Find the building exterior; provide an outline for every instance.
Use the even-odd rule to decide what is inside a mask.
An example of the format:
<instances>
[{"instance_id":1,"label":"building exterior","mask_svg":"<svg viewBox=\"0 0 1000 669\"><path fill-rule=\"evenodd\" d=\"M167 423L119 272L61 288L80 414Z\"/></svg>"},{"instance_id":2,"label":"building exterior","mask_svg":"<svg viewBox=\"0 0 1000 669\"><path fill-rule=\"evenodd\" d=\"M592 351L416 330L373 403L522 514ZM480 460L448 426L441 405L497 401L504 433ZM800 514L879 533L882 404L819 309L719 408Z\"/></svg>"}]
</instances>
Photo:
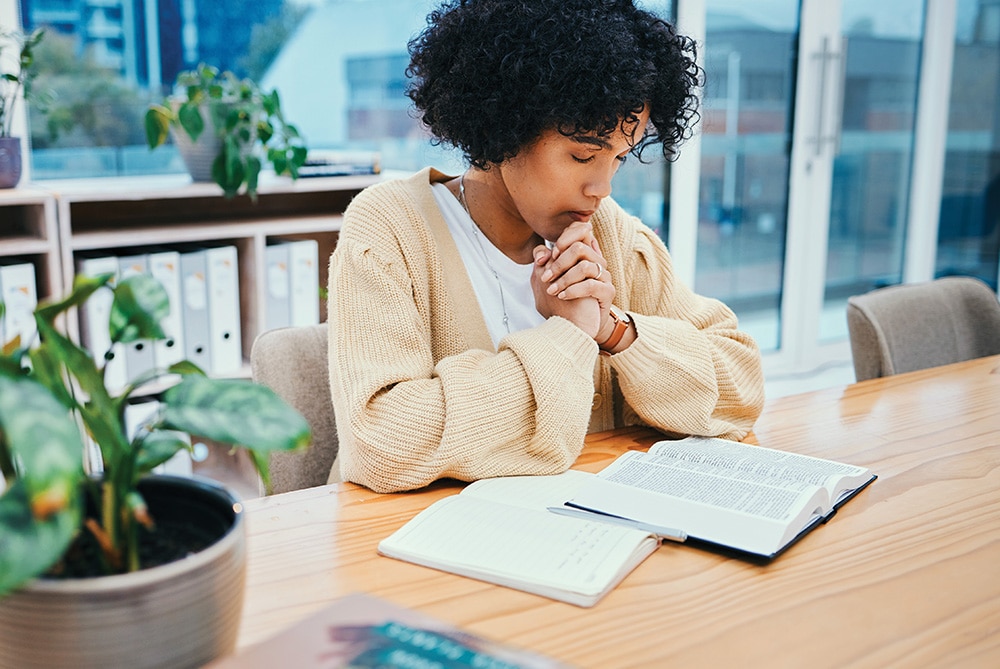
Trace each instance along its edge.
<instances>
[{"instance_id":1,"label":"building exterior","mask_svg":"<svg viewBox=\"0 0 1000 669\"><path fill-rule=\"evenodd\" d=\"M250 42L252 28L280 12L284 0L255 0L251 4L240 0L20 0L25 28L45 26L56 32L76 38L79 52L92 58L96 64L119 73L124 80L134 85L156 89L173 83L178 72L206 62L222 69L239 70L239 57L245 53Z\"/></svg>"}]
</instances>

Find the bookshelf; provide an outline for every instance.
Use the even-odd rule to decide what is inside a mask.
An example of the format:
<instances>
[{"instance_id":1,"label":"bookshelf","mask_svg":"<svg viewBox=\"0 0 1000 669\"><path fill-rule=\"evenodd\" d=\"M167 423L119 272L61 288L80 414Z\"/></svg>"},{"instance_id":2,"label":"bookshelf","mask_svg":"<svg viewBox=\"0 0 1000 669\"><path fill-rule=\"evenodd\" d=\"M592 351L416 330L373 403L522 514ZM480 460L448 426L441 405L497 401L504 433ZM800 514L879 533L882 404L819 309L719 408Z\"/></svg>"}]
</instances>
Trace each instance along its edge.
<instances>
[{"instance_id":1,"label":"bookshelf","mask_svg":"<svg viewBox=\"0 0 1000 669\"><path fill-rule=\"evenodd\" d=\"M311 239L319 243L319 285L327 285L327 259L335 246L343 212L350 200L363 188L379 180L378 174L293 180L262 175L256 203L244 195L228 200L214 183L192 183L186 175L174 177L137 177L124 179L76 180L46 182L46 189L55 203L59 241L52 283L64 292L71 287L79 255L104 251L110 255L130 255L154 248L180 248L189 243L222 243L236 246L238 261L241 340L245 364L240 376L249 376L248 355L255 337L266 328L266 291L265 250L269 242L280 240ZM66 328L73 339L80 337L78 318L70 318ZM326 304L321 300L320 319L326 319ZM40 291L40 297L57 291ZM50 257L54 249L45 248Z\"/></svg>"},{"instance_id":2,"label":"bookshelf","mask_svg":"<svg viewBox=\"0 0 1000 669\"><path fill-rule=\"evenodd\" d=\"M13 189L0 189L0 264L27 262L34 264L36 284L39 296L48 295L60 292L63 282L56 214L57 210L55 198L48 191L38 188L22 187Z\"/></svg>"},{"instance_id":3,"label":"bookshelf","mask_svg":"<svg viewBox=\"0 0 1000 669\"><path fill-rule=\"evenodd\" d=\"M58 297L71 290L78 259L87 254L126 256L157 250L179 250L192 243L235 245L239 272L240 337L244 364L233 376L250 377L249 355L254 338L266 328L267 289L266 250L270 242L310 239L317 242L319 285L327 284L328 258L335 247L344 209L358 192L382 178L377 175L305 178L296 181L262 175L256 203L244 195L228 200L214 183L192 183L187 175L110 179L48 181L0 191L0 265L28 263L34 266L38 300ZM194 473L224 482L246 499L258 496L257 475L246 453L208 442L206 452L193 463ZM169 383L157 383L145 385L134 397L139 401L154 399ZM80 321L72 312L62 325L72 339L80 341ZM320 320L326 320L326 304L321 298L319 306Z\"/></svg>"}]
</instances>

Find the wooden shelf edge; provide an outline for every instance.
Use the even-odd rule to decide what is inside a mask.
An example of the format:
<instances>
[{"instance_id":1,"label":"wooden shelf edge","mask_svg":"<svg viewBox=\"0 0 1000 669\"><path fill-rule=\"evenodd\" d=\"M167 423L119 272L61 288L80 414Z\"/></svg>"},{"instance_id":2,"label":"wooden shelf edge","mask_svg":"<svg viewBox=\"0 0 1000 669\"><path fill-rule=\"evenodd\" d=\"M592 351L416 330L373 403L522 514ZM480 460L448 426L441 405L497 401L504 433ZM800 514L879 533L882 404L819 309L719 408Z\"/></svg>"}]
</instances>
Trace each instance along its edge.
<instances>
[{"instance_id":1,"label":"wooden shelf edge","mask_svg":"<svg viewBox=\"0 0 1000 669\"><path fill-rule=\"evenodd\" d=\"M178 244L180 239L186 242L224 241L258 236L269 237L280 237L284 235L339 232L343 220L341 214L323 214L265 218L261 219L182 223L170 226L158 225L103 230L75 231L69 243L73 251L86 251L104 248Z\"/></svg>"},{"instance_id":2,"label":"wooden shelf edge","mask_svg":"<svg viewBox=\"0 0 1000 669\"><path fill-rule=\"evenodd\" d=\"M57 252L57 247L56 243L48 240L44 240L32 237L12 237L8 238L0 238L0 257L4 257L24 255L43 255Z\"/></svg>"}]
</instances>

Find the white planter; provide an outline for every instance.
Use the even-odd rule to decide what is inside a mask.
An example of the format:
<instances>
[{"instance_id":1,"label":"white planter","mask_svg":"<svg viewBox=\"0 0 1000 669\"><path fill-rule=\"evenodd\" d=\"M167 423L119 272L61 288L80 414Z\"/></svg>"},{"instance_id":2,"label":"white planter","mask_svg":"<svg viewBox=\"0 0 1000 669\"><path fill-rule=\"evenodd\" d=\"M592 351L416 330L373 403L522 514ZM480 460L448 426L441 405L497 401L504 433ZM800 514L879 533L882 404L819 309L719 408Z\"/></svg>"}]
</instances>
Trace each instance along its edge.
<instances>
[{"instance_id":1,"label":"white planter","mask_svg":"<svg viewBox=\"0 0 1000 669\"><path fill-rule=\"evenodd\" d=\"M211 169L214 161L221 149L221 140L214 135L211 128L207 128L201 134L196 142L192 142L185 132L171 127L171 135L181 157L191 177L193 182L213 182Z\"/></svg>"},{"instance_id":2,"label":"white planter","mask_svg":"<svg viewBox=\"0 0 1000 669\"><path fill-rule=\"evenodd\" d=\"M197 141L193 142L184 130L172 123L170 129L171 136L191 177L194 182L212 182L212 166L222 147L222 139L217 128L222 128L227 114L233 109L233 105L225 102L214 102L210 105L205 103L199 107L205 126ZM256 140L240 147L240 153L245 156L258 149ZM180 104L174 101L173 106L175 114ZM257 117L255 114L251 126L255 126Z\"/></svg>"},{"instance_id":3,"label":"white planter","mask_svg":"<svg viewBox=\"0 0 1000 669\"><path fill-rule=\"evenodd\" d=\"M211 481L159 475L144 481L141 488L155 520L159 498L169 500L161 513L179 511L193 523L212 522L225 534L210 546L181 560L124 575L62 580L36 579L0 601L0 668L84 668L197 667L234 650L241 616L245 577L245 524L241 505L230 492Z\"/></svg>"}]
</instances>

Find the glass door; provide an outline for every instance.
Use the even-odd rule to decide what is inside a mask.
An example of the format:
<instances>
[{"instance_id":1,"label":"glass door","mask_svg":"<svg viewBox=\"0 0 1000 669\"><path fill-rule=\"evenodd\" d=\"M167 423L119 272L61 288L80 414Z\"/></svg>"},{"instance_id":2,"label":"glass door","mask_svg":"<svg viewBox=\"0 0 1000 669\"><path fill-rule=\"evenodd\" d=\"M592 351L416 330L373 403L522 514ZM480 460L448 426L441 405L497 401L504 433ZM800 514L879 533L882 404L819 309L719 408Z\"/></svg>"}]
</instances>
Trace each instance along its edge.
<instances>
[{"instance_id":1,"label":"glass door","mask_svg":"<svg viewBox=\"0 0 1000 669\"><path fill-rule=\"evenodd\" d=\"M924 15L924 0L843 0L839 34L830 38L840 55L828 74L833 80L829 94L838 97L838 122L832 135L833 165L822 314L818 336L821 341L833 341L847 337L845 313L847 297L877 288L902 282L910 192Z\"/></svg>"},{"instance_id":2,"label":"glass door","mask_svg":"<svg viewBox=\"0 0 1000 669\"><path fill-rule=\"evenodd\" d=\"M701 131L670 171L669 244L681 273L701 293L721 299L734 308L743 327L757 338L770 371L805 371L833 361L850 366L845 310L847 296L903 280L923 30L924 0L771 0L749 3L742 0L678 0L679 28L701 41L706 78ZM697 192L696 206L687 204L688 191Z\"/></svg>"},{"instance_id":3,"label":"glass door","mask_svg":"<svg viewBox=\"0 0 1000 669\"><path fill-rule=\"evenodd\" d=\"M998 257L1000 253L1000 3L983 0L958 0L953 33L953 57L948 118L935 266L935 276L960 274L978 277L996 289L998 284Z\"/></svg>"},{"instance_id":4,"label":"glass door","mask_svg":"<svg viewBox=\"0 0 1000 669\"><path fill-rule=\"evenodd\" d=\"M763 350L777 350L780 345L780 315L786 239L793 92L795 85L795 56L799 17L798 0L749 3L739 0L705 0L704 64L706 79L703 108L694 290L723 300L738 313L743 327L754 335Z\"/></svg>"}]
</instances>

